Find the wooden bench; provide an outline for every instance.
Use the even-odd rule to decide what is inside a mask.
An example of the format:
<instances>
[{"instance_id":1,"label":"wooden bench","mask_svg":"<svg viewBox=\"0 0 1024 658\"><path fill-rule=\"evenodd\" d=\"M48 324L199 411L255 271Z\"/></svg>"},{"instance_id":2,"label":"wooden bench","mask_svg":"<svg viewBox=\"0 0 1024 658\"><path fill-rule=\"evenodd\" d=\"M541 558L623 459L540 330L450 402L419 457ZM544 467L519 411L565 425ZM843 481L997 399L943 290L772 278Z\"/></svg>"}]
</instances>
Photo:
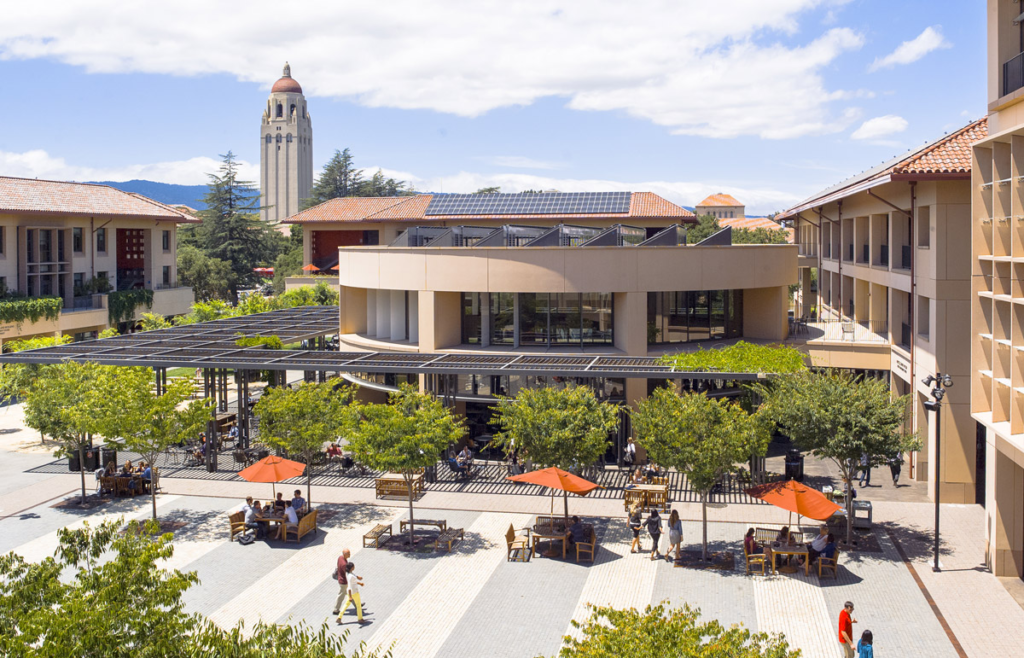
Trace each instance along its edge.
<instances>
[{"instance_id":1,"label":"wooden bench","mask_svg":"<svg viewBox=\"0 0 1024 658\"><path fill-rule=\"evenodd\" d=\"M838 548L837 548L833 558L827 558L820 555L817 561L818 565L818 575L819 579L822 578L824 573L831 570L833 578L838 578L838 562L840 555Z\"/></svg>"},{"instance_id":2,"label":"wooden bench","mask_svg":"<svg viewBox=\"0 0 1024 658\"><path fill-rule=\"evenodd\" d=\"M371 541L374 548L380 548L381 543L385 543L392 538L392 525L388 525L378 524L363 536L363 548L371 544L366 543ZM387 538L383 537L387 534Z\"/></svg>"},{"instance_id":3,"label":"wooden bench","mask_svg":"<svg viewBox=\"0 0 1024 658\"><path fill-rule=\"evenodd\" d=\"M235 536L243 533L246 531L245 520L245 513L241 511L229 514L229 542L233 540Z\"/></svg>"},{"instance_id":4,"label":"wooden bench","mask_svg":"<svg viewBox=\"0 0 1024 658\"><path fill-rule=\"evenodd\" d=\"M762 546L768 546L775 541L779 533L779 529L759 528L755 528L755 539L756 543ZM791 536L796 543L803 543L803 536L802 532L796 531L791 531Z\"/></svg>"},{"instance_id":5,"label":"wooden bench","mask_svg":"<svg viewBox=\"0 0 1024 658\"><path fill-rule=\"evenodd\" d=\"M433 544L435 550L438 548L439 544L446 543L447 545L447 552L451 551L452 542L458 539L464 539L464 529L460 528L450 528L442 531L435 540Z\"/></svg>"},{"instance_id":6,"label":"wooden bench","mask_svg":"<svg viewBox=\"0 0 1024 658\"><path fill-rule=\"evenodd\" d=\"M376 498L392 496L408 497L409 493L409 486L402 475L392 474L387 475L377 478L375 482ZM421 473L413 476L412 484L413 496L423 493L424 477Z\"/></svg>"},{"instance_id":7,"label":"wooden bench","mask_svg":"<svg viewBox=\"0 0 1024 658\"><path fill-rule=\"evenodd\" d=\"M576 552L576 561L580 563L581 555L585 554L589 562L593 562L596 551L597 544L596 539L596 534L593 526L587 524L588 542L575 542Z\"/></svg>"},{"instance_id":8,"label":"wooden bench","mask_svg":"<svg viewBox=\"0 0 1024 658\"><path fill-rule=\"evenodd\" d=\"M532 554L529 543L529 536L518 536L512 524L511 523L505 535L507 546L507 561L519 561L526 562ZM514 557L518 551L520 557Z\"/></svg>"},{"instance_id":9,"label":"wooden bench","mask_svg":"<svg viewBox=\"0 0 1024 658\"><path fill-rule=\"evenodd\" d=\"M311 532L315 533L317 529L316 522L317 514L317 510L313 509L302 517L297 525L285 524L285 541L288 541L289 536L294 535L296 543L300 541L302 537Z\"/></svg>"},{"instance_id":10,"label":"wooden bench","mask_svg":"<svg viewBox=\"0 0 1024 658\"><path fill-rule=\"evenodd\" d=\"M400 531L404 533L408 529L409 525L418 526L433 526L438 528L443 534L447 529L447 521L442 519L441 520L423 519L404 519L400 521Z\"/></svg>"}]
</instances>

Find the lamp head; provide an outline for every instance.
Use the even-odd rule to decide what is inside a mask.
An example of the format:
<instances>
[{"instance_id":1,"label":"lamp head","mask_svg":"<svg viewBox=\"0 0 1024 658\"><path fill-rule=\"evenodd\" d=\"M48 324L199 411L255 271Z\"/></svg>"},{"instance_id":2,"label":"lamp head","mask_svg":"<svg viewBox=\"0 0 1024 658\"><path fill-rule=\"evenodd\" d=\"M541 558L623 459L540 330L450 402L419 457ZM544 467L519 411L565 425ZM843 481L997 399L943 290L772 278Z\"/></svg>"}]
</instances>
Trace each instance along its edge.
<instances>
[{"instance_id":1,"label":"lamp head","mask_svg":"<svg viewBox=\"0 0 1024 658\"><path fill-rule=\"evenodd\" d=\"M952 387L954 383L952 377L947 374L942 377L942 385L947 388Z\"/></svg>"},{"instance_id":2,"label":"lamp head","mask_svg":"<svg viewBox=\"0 0 1024 658\"><path fill-rule=\"evenodd\" d=\"M923 404L924 408L928 411L938 411L940 406L939 400L926 400Z\"/></svg>"},{"instance_id":3,"label":"lamp head","mask_svg":"<svg viewBox=\"0 0 1024 658\"><path fill-rule=\"evenodd\" d=\"M930 375L929 375L921 381L926 386L931 386L936 380L934 376Z\"/></svg>"},{"instance_id":4,"label":"lamp head","mask_svg":"<svg viewBox=\"0 0 1024 658\"><path fill-rule=\"evenodd\" d=\"M931 392L936 402L940 402L943 398L945 393L944 389L940 387L935 387Z\"/></svg>"}]
</instances>

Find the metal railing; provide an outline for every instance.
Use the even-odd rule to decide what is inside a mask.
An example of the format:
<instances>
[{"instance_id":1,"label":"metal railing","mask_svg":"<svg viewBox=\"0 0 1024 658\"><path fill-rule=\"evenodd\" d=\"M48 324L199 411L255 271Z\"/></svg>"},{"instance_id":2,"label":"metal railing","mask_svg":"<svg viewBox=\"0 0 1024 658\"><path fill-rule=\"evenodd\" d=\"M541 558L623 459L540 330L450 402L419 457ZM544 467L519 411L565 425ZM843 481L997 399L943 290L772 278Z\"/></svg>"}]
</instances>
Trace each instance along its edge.
<instances>
[{"instance_id":1,"label":"metal railing","mask_svg":"<svg viewBox=\"0 0 1024 658\"><path fill-rule=\"evenodd\" d=\"M101 300L90 295L88 296L73 297L73 302L71 306L65 306L62 310L63 313L71 313L83 311L96 310L103 308Z\"/></svg>"},{"instance_id":2,"label":"metal railing","mask_svg":"<svg viewBox=\"0 0 1024 658\"><path fill-rule=\"evenodd\" d=\"M880 257L879 261L881 266L888 266L889 262L889 248L887 244L885 244L880 246Z\"/></svg>"},{"instance_id":3,"label":"metal railing","mask_svg":"<svg viewBox=\"0 0 1024 658\"><path fill-rule=\"evenodd\" d=\"M818 243L800 243L798 246L798 252L799 256L812 257L817 257L818 253Z\"/></svg>"},{"instance_id":4,"label":"metal railing","mask_svg":"<svg viewBox=\"0 0 1024 658\"><path fill-rule=\"evenodd\" d=\"M1011 93L1024 86L1024 53L1021 53L1003 63L1003 74L1002 95L1004 96Z\"/></svg>"},{"instance_id":5,"label":"metal railing","mask_svg":"<svg viewBox=\"0 0 1024 658\"><path fill-rule=\"evenodd\" d=\"M911 345L911 337L912 331L910 325L906 323L901 323L901 332L899 345L905 349L909 350Z\"/></svg>"},{"instance_id":6,"label":"metal railing","mask_svg":"<svg viewBox=\"0 0 1024 658\"><path fill-rule=\"evenodd\" d=\"M791 333L796 337L801 338L806 337L807 340L819 340L837 342L884 344L889 343L889 329L887 321L865 321L859 322L851 320L829 319L811 322L791 321Z\"/></svg>"}]
</instances>

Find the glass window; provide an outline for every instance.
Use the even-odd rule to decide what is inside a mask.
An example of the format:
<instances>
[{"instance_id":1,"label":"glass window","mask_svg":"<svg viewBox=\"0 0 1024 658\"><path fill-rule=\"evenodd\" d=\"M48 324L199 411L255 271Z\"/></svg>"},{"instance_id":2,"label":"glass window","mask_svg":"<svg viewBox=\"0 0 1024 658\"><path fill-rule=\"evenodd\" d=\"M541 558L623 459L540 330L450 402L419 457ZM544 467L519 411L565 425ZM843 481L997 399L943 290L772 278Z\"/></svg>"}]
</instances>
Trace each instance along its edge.
<instances>
[{"instance_id":1,"label":"glass window","mask_svg":"<svg viewBox=\"0 0 1024 658\"><path fill-rule=\"evenodd\" d=\"M725 337L725 321L726 315L725 302L725 298L727 291L718 290L708 291L710 315L710 334L712 339L719 339Z\"/></svg>"},{"instance_id":2,"label":"glass window","mask_svg":"<svg viewBox=\"0 0 1024 658\"><path fill-rule=\"evenodd\" d=\"M550 344L580 344L581 340L582 328L580 314L580 295L575 293L548 294L550 305Z\"/></svg>"},{"instance_id":3,"label":"glass window","mask_svg":"<svg viewBox=\"0 0 1024 658\"><path fill-rule=\"evenodd\" d=\"M100 228L96 230L96 247L97 251L102 252L107 252L106 243L106 228Z\"/></svg>"},{"instance_id":4,"label":"glass window","mask_svg":"<svg viewBox=\"0 0 1024 658\"><path fill-rule=\"evenodd\" d=\"M80 272L73 274L73 289L74 295L79 296L84 293L82 289L84 285L84 274Z\"/></svg>"},{"instance_id":5,"label":"glass window","mask_svg":"<svg viewBox=\"0 0 1024 658\"><path fill-rule=\"evenodd\" d=\"M520 293L519 298L519 315L520 345L548 345L549 327L549 304L548 293Z\"/></svg>"},{"instance_id":6,"label":"glass window","mask_svg":"<svg viewBox=\"0 0 1024 658\"><path fill-rule=\"evenodd\" d=\"M582 293L580 305L582 330L582 343L587 344L613 344L613 295L609 293Z\"/></svg>"},{"instance_id":7,"label":"glass window","mask_svg":"<svg viewBox=\"0 0 1024 658\"><path fill-rule=\"evenodd\" d=\"M171 284L171 270L170 266L165 265L162 269L162 277L163 285L168 286Z\"/></svg>"},{"instance_id":8,"label":"glass window","mask_svg":"<svg viewBox=\"0 0 1024 658\"><path fill-rule=\"evenodd\" d=\"M170 231L165 229L162 233L162 248L165 252L170 250Z\"/></svg>"},{"instance_id":9,"label":"glass window","mask_svg":"<svg viewBox=\"0 0 1024 658\"><path fill-rule=\"evenodd\" d=\"M40 263L52 262L52 245L51 241L52 235L52 230L39 230L39 253Z\"/></svg>"},{"instance_id":10,"label":"glass window","mask_svg":"<svg viewBox=\"0 0 1024 658\"><path fill-rule=\"evenodd\" d=\"M652 345L700 341L704 340L742 337L742 290L714 290L709 291L664 292L648 293L648 343Z\"/></svg>"},{"instance_id":11,"label":"glass window","mask_svg":"<svg viewBox=\"0 0 1024 658\"><path fill-rule=\"evenodd\" d=\"M481 293L462 293L462 331L461 342L464 344L472 344L477 345L481 344L482 332L482 318L481 297Z\"/></svg>"},{"instance_id":12,"label":"glass window","mask_svg":"<svg viewBox=\"0 0 1024 658\"><path fill-rule=\"evenodd\" d=\"M83 252L83 229L80 227L74 227L72 230L72 236L73 250L75 253L79 253Z\"/></svg>"},{"instance_id":13,"label":"glass window","mask_svg":"<svg viewBox=\"0 0 1024 658\"><path fill-rule=\"evenodd\" d=\"M491 345L514 345L514 293L490 293L491 311Z\"/></svg>"}]
</instances>

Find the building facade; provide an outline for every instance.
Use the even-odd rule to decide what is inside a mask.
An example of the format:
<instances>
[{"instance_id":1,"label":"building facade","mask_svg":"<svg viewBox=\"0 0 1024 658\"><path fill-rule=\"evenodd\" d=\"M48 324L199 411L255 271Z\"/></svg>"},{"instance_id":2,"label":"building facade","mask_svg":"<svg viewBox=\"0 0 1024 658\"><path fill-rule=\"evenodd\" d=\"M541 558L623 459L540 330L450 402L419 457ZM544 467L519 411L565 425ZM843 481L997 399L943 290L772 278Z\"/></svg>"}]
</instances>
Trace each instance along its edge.
<instances>
[{"instance_id":1,"label":"building facade","mask_svg":"<svg viewBox=\"0 0 1024 658\"><path fill-rule=\"evenodd\" d=\"M1020 20L1021 5L1011 0L988 0L988 136L974 145L971 190L972 201L971 316L972 331L971 350L970 404L973 417L979 422L979 435L987 450L986 475L986 560L994 575L1024 577L1024 292L1020 283L1024 278L1024 86L1024 24Z\"/></svg>"},{"instance_id":2,"label":"building facade","mask_svg":"<svg viewBox=\"0 0 1024 658\"><path fill-rule=\"evenodd\" d=\"M695 213L699 216L709 215L719 219L733 219L745 217L745 206L732 196L724 193L716 193L707 197L698 204L695 208Z\"/></svg>"},{"instance_id":3,"label":"building facade","mask_svg":"<svg viewBox=\"0 0 1024 658\"><path fill-rule=\"evenodd\" d=\"M309 197L313 182L311 119L301 87L291 76L290 65L286 63L281 78L274 83L262 117L260 136L261 169L260 180L262 220L276 223L298 212L302 201Z\"/></svg>"},{"instance_id":4,"label":"building facade","mask_svg":"<svg viewBox=\"0 0 1024 658\"><path fill-rule=\"evenodd\" d=\"M800 287L795 314L812 319L811 326L832 331L833 340L807 344L815 365L887 371L894 394L913 396L907 428L918 433L925 446L918 454L905 456L914 479L940 482L943 502L974 503L984 498L984 454L971 413L968 386L951 389L944 404L941 443L935 439L935 420L924 407L931 390L920 380L939 371L965 383L970 369L965 344L969 343L970 271L971 143L986 136L986 120L981 120L825 190L780 215L794 222L799 249ZM941 474L934 473L936 450L941 450Z\"/></svg>"},{"instance_id":5,"label":"building facade","mask_svg":"<svg viewBox=\"0 0 1024 658\"><path fill-rule=\"evenodd\" d=\"M172 316L188 312L193 301L192 288L177 286L176 250L178 224L196 222L193 216L138 195L101 185L0 177L0 289L5 293L1 303L15 304L28 297L59 297L64 304L58 319L8 321L0 325L0 342L39 336L68 335L87 338L109 326L107 291L143 289L153 290L153 308L137 311Z\"/></svg>"}]
</instances>

